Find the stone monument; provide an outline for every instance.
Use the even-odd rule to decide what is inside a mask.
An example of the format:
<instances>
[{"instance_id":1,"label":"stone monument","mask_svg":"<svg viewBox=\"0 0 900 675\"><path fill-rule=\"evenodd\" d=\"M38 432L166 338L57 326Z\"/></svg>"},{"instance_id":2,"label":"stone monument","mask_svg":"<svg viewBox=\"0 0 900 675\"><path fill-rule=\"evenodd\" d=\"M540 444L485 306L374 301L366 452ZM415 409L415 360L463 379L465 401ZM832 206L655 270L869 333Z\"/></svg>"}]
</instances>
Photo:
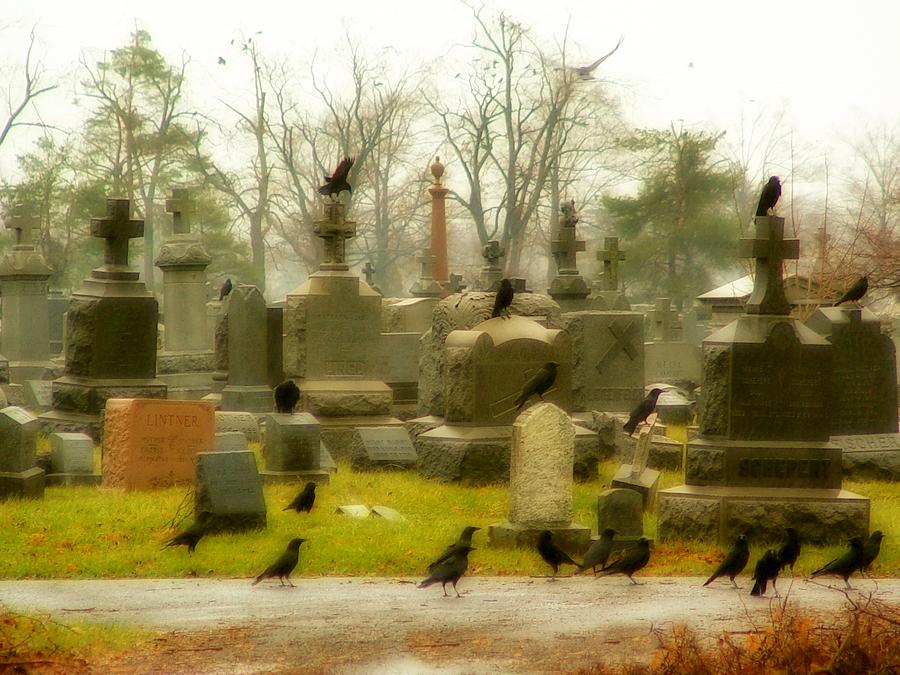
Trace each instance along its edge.
<instances>
[{"instance_id":1,"label":"stone monument","mask_svg":"<svg viewBox=\"0 0 900 675\"><path fill-rule=\"evenodd\" d=\"M842 489L841 447L828 442L830 428L827 395L832 365L832 347L824 338L790 316L790 306L785 296L782 275L783 259L799 257L799 241L783 238L784 218L756 217L756 238L742 240L744 254L756 259L754 288L744 314L703 341L703 410L699 436L687 444L684 485L658 492L658 528L660 539L679 537L729 542L741 532L758 541L777 541L786 526L798 527L808 542L834 541L868 533L869 499Z\"/></svg>"},{"instance_id":2,"label":"stone monument","mask_svg":"<svg viewBox=\"0 0 900 675\"><path fill-rule=\"evenodd\" d=\"M205 512L210 513L207 532L238 532L266 528L267 510L261 481L257 469L254 453L247 451L226 451L222 452L202 452L196 454L196 474L194 490L196 515Z\"/></svg>"},{"instance_id":3,"label":"stone monument","mask_svg":"<svg viewBox=\"0 0 900 675\"><path fill-rule=\"evenodd\" d=\"M162 246L154 264L163 271L164 347L157 356L159 378L167 384L169 398L198 399L210 391L212 383L213 357L207 324L207 296L205 270L211 261L198 236L191 232L191 220L195 212L195 204L188 189L176 188L166 202L166 209L173 215L173 234Z\"/></svg>"},{"instance_id":4,"label":"stone monument","mask_svg":"<svg viewBox=\"0 0 900 675\"><path fill-rule=\"evenodd\" d=\"M542 530L552 530L554 542L565 550L583 552L590 546L590 528L572 523L573 503L572 491L575 436L575 428L568 414L552 403L538 403L521 414L513 424L509 492L509 508L507 521L491 525L488 533L490 545L500 547L523 546L534 548Z\"/></svg>"},{"instance_id":5,"label":"stone monument","mask_svg":"<svg viewBox=\"0 0 900 675\"><path fill-rule=\"evenodd\" d=\"M435 282L444 288L449 287L446 221L446 207L445 202L446 196L449 191L442 183L442 178L445 169L437 155L434 162L430 168L434 181L428 191L432 198L430 250L434 258L432 268L432 276Z\"/></svg>"},{"instance_id":6,"label":"stone monument","mask_svg":"<svg viewBox=\"0 0 900 675\"><path fill-rule=\"evenodd\" d=\"M479 290L494 292L499 288L499 284L504 275L503 269L499 262L506 254L506 250L495 239L487 242L482 248L482 256L485 260L485 264L482 268L479 280Z\"/></svg>"},{"instance_id":7,"label":"stone monument","mask_svg":"<svg viewBox=\"0 0 900 675\"><path fill-rule=\"evenodd\" d=\"M676 327L677 312L670 307L671 303L669 298L658 298L652 313L654 332L653 341L645 343L645 384L666 383L675 384L680 386L686 383L699 383L702 374L701 351L698 347L682 340Z\"/></svg>"},{"instance_id":8,"label":"stone monument","mask_svg":"<svg viewBox=\"0 0 900 675\"><path fill-rule=\"evenodd\" d=\"M50 360L48 293L48 280L52 272L40 252L35 248L33 232L40 229L40 220L22 204L17 204L7 219L6 227L15 231L16 241L11 250L0 262L0 293L2 297L2 332L0 336L0 350L9 361L9 381L16 384L22 384L27 380L39 380L45 378L52 367Z\"/></svg>"},{"instance_id":9,"label":"stone monument","mask_svg":"<svg viewBox=\"0 0 900 675\"><path fill-rule=\"evenodd\" d=\"M631 309L630 305L625 295L619 290L619 264L627 258L625 252L619 249L619 241L617 237L604 237L604 249L597 250L596 256L603 266L603 272L592 284L592 292L590 297L591 309L600 310L612 310L627 311Z\"/></svg>"},{"instance_id":10,"label":"stone monument","mask_svg":"<svg viewBox=\"0 0 900 675\"><path fill-rule=\"evenodd\" d=\"M107 216L91 220L91 235L105 239L105 263L93 270L80 289L73 293L67 314L64 376L53 381L53 409L41 415L40 419L47 431L83 431L98 439L100 414L108 398L166 398L166 385L156 377L158 303L139 278L139 272L128 265L128 241L143 235L143 220L130 219L130 201L126 199L107 199Z\"/></svg>"},{"instance_id":11,"label":"stone monument","mask_svg":"<svg viewBox=\"0 0 900 675\"><path fill-rule=\"evenodd\" d=\"M329 473L321 467L321 434L319 422L310 413L272 413L265 416L265 425L266 433L263 453L265 458L265 469L262 473L263 481L269 483L294 482L303 483L310 480L319 483L328 483Z\"/></svg>"},{"instance_id":12,"label":"stone monument","mask_svg":"<svg viewBox=\"0 0 900 675\"><path fill-rule=\"evenodd\" d=\"M273 394L268 382L267 331L267 310L265 301L257 286L239 285L229 293L227 305L228 337L227 341L228 367L227 384L221 392L221 408L227 411L247 411L255 413L264 413L273 410Z\"/></svg>"},{"instance_id":13,"label":"stone monument","mask_svg":"<svg viewBox=\"0 0 900 675\"><path fill-rule=\"evenodd\" d=\"M577 238L576 227L578 220L575 208L575 201L571 200L560 205L560 222L555 237L551 242L551 251L556 263L557 272L547 293L559 304L563 312L588 309L586 299L591 292L578 270L576 260L577 253L586 249L585 241Z\"/></svg>"},{"instance_id":14,"label":"stone monument","mask_svg":"<svg viewBox=\"0 0 900 675\"><path fill-rule=\"evenodd\" d=\"M40 498L44 497L45 475L43 469L36 467L36 439L40 425L37 419L25 410L15 406L9 406L0 410L0 499L6 499L10 497L27 498Z\"/></svg>"},{"instance_id":15,"label":"stone monument","mask_svg":"<svg viewBox=\"0 0 900 675\"><path fill-rule=\"evenodd\" d=\"M443 289L433 277L433 269L434 265L437 260L437 256L433 255L431 249L424 249L416 253L416 259L420 267L420 273L418 281L410 288L410 293L415 297L438 298L443 294Z\"/></svg>"}]
</instances>

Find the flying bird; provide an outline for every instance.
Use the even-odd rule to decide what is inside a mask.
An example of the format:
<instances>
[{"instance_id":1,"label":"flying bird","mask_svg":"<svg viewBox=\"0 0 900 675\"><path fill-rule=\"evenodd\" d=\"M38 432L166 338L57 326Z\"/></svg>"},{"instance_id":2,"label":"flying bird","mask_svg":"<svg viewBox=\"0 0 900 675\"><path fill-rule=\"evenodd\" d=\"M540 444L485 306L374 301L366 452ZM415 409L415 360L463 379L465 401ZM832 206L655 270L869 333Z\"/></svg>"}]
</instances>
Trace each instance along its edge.
<instances>
[{"instance_id":1,"label":"flying bird","mask_svg":"<svg viewBox=\"0 0 900 675\"><path fill-rule=\"evenodd\" d=\"M331 195L334 199L344 190L348 191L352 193L352 188L347 181L348 174L354 162L354 158L346 156L340 162L332 175L324 177L325 183L318 188L318 192L323 195Z\"/></svg>"},{"instance_id":2,"label":"flying bird","mask_svg":"<svg viewBox=\"0 0 900 675\"><path fill-rule=\"evenodd\" d=\"M299 559L299 551L301 544L306 540L301 538L294 538L289 543L285 551L280 555L278 559L256 578L252 585L256 585L264 579L278 577L283 587L285 579L292 588L294 585L290 580L290 575L297 566Z\"/></svg>"},{"instance_id":3,"label":"flying bird","mask_svg":"<svg viewBox=\"0 0 900 675\"><path fill-rule=\"evenodd\" d=\"M453 554L462 548L471 547L473 533L481 529L475 526L466 526L457 541L447 546L440 556L433 562L428 567L429 572L433 572L435 568Z\"/></svg>"},{"instance_id":4,"label":"flying bird","mask_svg":"<svg viewBox=\"0 0 900 675\"><path fill-rule=\"evenodd\" d=\"M757 208L756 215L758 217L769 215L769 211L774 208L780 197L782 190L780 180L777 176L771 176L761 192Z\"/></svg>"},{"instance_id":5,"label":"flying bird","mask_svg":"<svg viewBox=\"0 0 900 675\"><path fill-rule=\"evenodd\" d=\"M224 65L226 64L226 60L223 57L219 56L218 59L218 65Z\"/></svg>"},{"instance_id":6,"label":"flying bird","mask_svg":"<svg viewBox=\"0 0 900 675\"><path fill-rule=\"evenodd\" d=\"M601 568L605 566L612 550L613 542L616 531L611 528L606 528L597 540L592 543L583 560L574 573L578 574L590 568L596 573L598 564Z\"/></svg>"},{"instance_id":7,"label":"flying bird","mask_svg":"<svg viewBox=\"0 0 900 675\"><path fill-rule=\"evenodd\" d=\"M500 286L496 294L494 305L492 311L491 318L495 318L504 315L509 316L509 308L513 301L515 292L513 287L509 279L505 278L500 281Z\"/></svg>"},{"instance_id":8,"label":"flying bird","mask_svg":"<svg viewBox=\"0 0 900 675\"><path fill-rule=\"evenodd\" d=\"M845 302L859 302L865 295L868 289L868 276L862 276L854 282L844 294L835 304L835 307Z\"/></svg>"},{"instance_id":9,"label":"flying bird","mask_svg":"<svg viewBox=\"0 0 900 675\"><path fill-rule=\"evenodd\" d=\"M760 596L765 595L767 588L768 581L772 580L772 587L777 598L778 594L776 584L777 578L781 565L776 552L774 549L768 549L762 557L757 561L753 577L755 583L750 594L753 596Z\"/></svg>"},{"instance_id":10,"label":"flying bird","mask_svg":"<svg viewBox=\"0 0 900 675\"><path fill-rule=\"evenodd\" d=\"M294 510L298 513L305 512L309 513L314 505L316 494L316 483L310 480L290 503L283 511L290 510Z\"/></svg>"},{"instance_id":11,"label":"flying bird","mask_svg":"<svg viewBox=\"0 0 900 675\"><path fill-rule=\"evenodd\" d=\"M849 547L843 554L812 573L811 577L814 578L818 576L829 575L839 576L843 578L848 589L852 588L849 583L849 578L853 573L861 568L864 558L864 546L860 537L851 537L848 541Z\"/></svg>"},{"instance_id":12,"label":"flying bird","mask_svg":"<svg viewBox=\"0 0 900 675\"><path fill-rule=\"evenodd\" d=\"M600 570L600 576L606 576L612 574L625 574L633 584L639 585L633 578L633 574L645 567L648 563L650 558L650 540L642 536L638 541L636 545L625 551L620 558Z\"/></svg>"},{"instance_id":13,"label":"flying bird","mask_svg":"<svg viewBox=\"0 0 900 675\"><path fill-rule=\"evenodd\" d=\"M624 39L624 35L619 39L615 47L609 52L592 63L586 66L575 67L574 70L578 77L583 80L590 80L594 79L592 74L594 70L608 58L617 51Z\"/></svg>"},{"instance_id":14,"label":"flying bird","mask_svg":"<svg viewBox=\"0 0 900 675\"><path fill-rule=\"evenodd\" d=\"M860 566L860 571L864 572L868 572L872 564L879 554L884 534L879 530L875 530L870 536L864 545L863 549L863 553Z\"/></svg>"},{"instance_id":15,"label":"flying bird","mask_svg":"<svg viewBox=\"0 0 900 675\"><path fill-rule=\"evenodd\" d=\"M525 384L515 402L517 410L520 410L531 396L537 394L543 402L543 395L551 388L555 381L560 363L552 361L547 363L532 376Z\"/></svg>"},{"instance_id":16,"label":"flying bird","mask_svg":"<svg viewBox=\"0 0 900 675\"><path fill-rule=\"evenodd\" d=\"M418 585L418 588L425 588L439 582L441 582L445 598L447 596L446 587L446 583L451 582L457 597L461 597L456 587L457 583L467 569L468 565L468 554L475 549L470 546L463 546L455 549L451 555L431 569L429 576Z\"/></svg>"},{"instance_id":17,"label":"flying bird","mask_svg":"<svg viewBox=\"0 0 900 675\"><path fill-rule=\"evenodd\" d=\"M648 394L632 411L627 422L623 426L624 431L630 436L634 434L638 425L644 422L655 409L659 395L663 392L658 388L654 388Z\"/></svg>"},{"instance_id":18,"label":"flying bird","mask_svg":"<svg viewBox=\"0 0 900 675\"><path fill-rule=\"evenodd\" d=\"M543 530L539 536L537 547L538 552L544 561L553 568L553 579L557 574L559 566L566 564L570 564L578 568L578 563L573 560L567 553L553 543L551 530Z\"/></svg>"},{"instance_id":19,"label":"flying bird","mask_svg":"<svg viewBox=\"0 0 900 675\"><path fill-rule=\"evenodd\" d=\"M293 413L296 406L300 399L300 390L296 383L292 380L286 380L275 387L274 392L274 397L276 412L289 414Z\"/></svg>"},{"instance_id":20,"label":"flying bird","mask_svg":"<svg viewBox=\"0 0 900 675\"><path fill-rule=\"evenodd\" d=\"M163 548L182 545L187 546L188 554L193 553L199 541L205 534L211 512L203 511L196 518L193 524L184 531L179 533L170 539Z\"/></svg>"},{"instance_id":21,"label":"flying bird","mask_svg":"<svg viewBox=\"0 0 900 675\"><path fill-rule=\"evenodd\" d=\"M736 539L735 543L722 562L703 585L707 586L719 577L727 575L730 579L733 586L737 588L735 577L743 571L747 564L750 554L748 543L745 535L741 534Z\"/></svg>"},{"instance_id":22,"label":"flying bird","mask_svg":"<svg viewBox=\"0 0 900 675\"><path fill-rule=\"evenodd\" d=\"M785 531L785 539L777 553L780 564L779 572L786 566L790 567L791 573L793 576L794 565L799 556L801 548L799 537L796 529L792 527L788 527Z\"/></svg>"},{"instance_id":23,"label":"flying bird","mask_svg":"<svg viewBox=\"0 0 900 675\"><path fill-rule=\"evenodd\" d=\"M221 301L230 294L233 288L232 280L228 277L223 284L220 290L219 297L219 301Z\"/></svg>"}]
</instances>

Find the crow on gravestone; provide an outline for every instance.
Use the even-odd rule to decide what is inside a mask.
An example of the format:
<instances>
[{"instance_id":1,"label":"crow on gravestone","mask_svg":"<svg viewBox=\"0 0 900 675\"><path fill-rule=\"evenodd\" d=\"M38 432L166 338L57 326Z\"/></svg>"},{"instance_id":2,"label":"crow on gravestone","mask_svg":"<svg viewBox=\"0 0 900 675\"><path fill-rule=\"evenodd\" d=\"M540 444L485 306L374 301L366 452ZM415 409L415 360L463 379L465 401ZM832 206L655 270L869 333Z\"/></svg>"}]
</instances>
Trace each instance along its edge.
<instances>
[{"instance_id":1,"label":"crow on gravestone","mask_svg":"<svg viewBox=\"0 0 900 675\"><path fill-rule=\"evenodd\" d=\"M648 564L650 557L650 540L642 536L638 541L636 545L625 551L621 557L607 566L601 569L600 576L605 576L611 574L625 574L633 584L639 585L633 578L633 574L640 570Z\"/></svg>"},{"instance_id":2,"label":"crow on gravestone","mask_svg":"<svg viewBox=\"0 0 900 675\"><path fill-rule=\"evenodd\" d=\"M290 575L296 567L299 561L299 550L302 543L307 540L300 538L294 538L289 543L286 549L272 565L271 565L255 579L252 585L256 585L264 579L278 577L283 586L286 579L291 588L295 585L290 581Z\"/></svg>"},{"instance_id":3,"label":"crow on gravestone","mask_svg":"<svg viewBox=\"0 0 900 675\"><path fill-rule=\"evenodd\" d=\"M205 534L209 519L211 514L207 511L202 511L197 517L193 524L184 531L176 535L169 540L163 548L182 545L187 546L189 554L194 551L199 541Z\"/></svg>"},{"instance_id":4,"label":"crow on gravestone","mask_svg":"<svg viewBox=\"0 0 900 675\"><path fill-rule=\"evenodd\" d=\"M849 577L861 568L864 558L864 545L860 537L853 536L848 541L849 547L843 554L812 573L811 578L824 575L832 575L839 576L843 578L848 589L852 588L849 583Z\"/></svg>"},{"instance_id":5,"label":"crow on gravestone","mask_svg":"<svg viewBox=\"0 0 900 675\"><path fill-rule=\"evenodd\" d=\"M293 380L286 380L275 387L274 392L274 397L276 412L289 414L293 413L296 406L300 399L300 389Z\"/></svg>"},{"instance_id":6,"label":"crow on gravestone","mask_svg":"<svg viewBox=\"0 0 900 675\"><path fill-rule=\"evenodd\" d=\"M515 293L513 286L508 278L505 278L500 281L500 286L495 296L495 300L491 315L491 318L496 318L504 315L509 316L509 308L513 301Z\"/></svg>"},{"instance_id":7,"label":"crow on gravestone","mask_svg":"<svg viewBox=\"0 0 900 675\"><path fill-rule=\"evenodd\" d=\"M299 513L304 512L310 513L314 504L316 496L316 483L310 480L291 502L283 511L290 510L294 510Z\"/></svg>"},{"instance_id":8,"label":"crow on gravestone","mask_svg":"<svg viewBox=\"0 0 900 675\"><path fill-rule=\"evenodd\" d=\"M636 430L638 425L644 422L655 409L658 398L662 390L654 387L649 393L632 411L627 422L623 426L624 431L631 436Z\"/></svg>"},{"instance_id":9,"label":"crow on gravestone","mask_svg":"<svg viewBox=\"0 0 900 675\"><path fill-rule=\"evenodd\" d=\"M456 587L459 580L468 568L468 554L475 549L470 546L463 546L455 549L453 553L442 562L437 565L430 573L431 574L416 587L421 588L425 588L436 583L441 582L445 598L447 596L446 587L446 583L451 582L457 597L461 597Z\"/></svg>"},{"instance_id":10,"label":"crow on gravestone","mask_svg":"<svg viewBox=\"0 0 900 675\"><path fill-rule=\"evenodd\" d=\"M761 558L757 561L754 572L753 579L755 582L750 594L753 596L761 596L766 594L768 580L772 580L772 587L777 598L778 594L776 584L780 568L780 562L777 554L774 549L768 549Z\"/></svg>"},{"instance_id":11,"label":"crow on gravestone","mask_svg":"<svg viewBox=\"0 0 900 675\"><path fill-rule=\"evenodd\" d=\"M741 534L737 538L734 545L720 565L703 585L708 585L718 578L722 576L728 575L734 587L738 588L734 580L737 575L746 567L750 553L748 543L745 535Z\"/></svg>"},{"instance_id":12,"label":"crow on gravestone","mask_svg":"<svg viewBox=\"0 0 900 675\"><path fill-rule=\"evenodd\" d=\"M353 157L345 156L339 163L332 175L324 177L325 183L318 188L318 192L323 195L330 195L334 200L342 191L346 190L352 193L352 188L347 180L349 172L354 162Z\"/></svg>"},{"instance_id":13,"label":"crow on gravestone","mask_svg":"<svg viewBox=\"0 0 900 675\"><path fill-rule=\"evenodd\" d=\"M552 532L548 530L543 530L539 536L537 547L539 553L543 560L553 568L553 574L552 579L556 577L560 565L567 564L571 564L577 568L578 564L564 551L553 543L552 538Z\"/></svg>"},{"instance_id":14,"label":"crow on gravestone","mask_svg":"<svg viewBox=\"0 0 900 675\"><path fill-rule=\"evenodd\" d=\"M543 401L543 394L547 392L554 384L560 363L553 361L547 363L530 378L525 384L515 402L517 410L520 410L531 396L536 394Z\"/></svg>"},{"instance_id":15,"label":"crow on gravestone","mask_svg":"<svg viewBox=\"0 0 900 675\"><path fill-rule=\"evenodd\" d=\"M221 287L219 297L219 301L221 301L230 294L233 288L232 280L228 277Z\"/></svg>"},{"instance_id":16,"label":"crow on gravestone","mask_svg":"<svg viewBox=\"0 0 900 675\"><path fill-rule=\"evenodd\" d=\"M844 294L835 304L835 307L845 302L859 302L865 295L868 289L868 276L866 275L856 280Z\"/></svg>"},{"instance_id":17,"label":"crow on gravestone","mask_svg":"<svg viewBox=\"0 0 900 675\"><path fill-rule=\"evenodd\" d=\"M774 208L781 195L782 191L780 180L777 176L771 176L761 192L756 213L757 217L767 216L770 210Z\"/></svg>"},{"instance_id":18,"label":"crow on gravestone","mask_svg":"<svg viewBox=\"0 0 900 675\"><path fill-rule=\"evenodd\" d=\"M467 547L471 547L473 533L481 529L475 526L466 526L462 532L458 540L452 544L446 547L442 554L433 562L428 567L429 572L433 572L435 568L459 549Z\"/></svg>"}]
</instances>

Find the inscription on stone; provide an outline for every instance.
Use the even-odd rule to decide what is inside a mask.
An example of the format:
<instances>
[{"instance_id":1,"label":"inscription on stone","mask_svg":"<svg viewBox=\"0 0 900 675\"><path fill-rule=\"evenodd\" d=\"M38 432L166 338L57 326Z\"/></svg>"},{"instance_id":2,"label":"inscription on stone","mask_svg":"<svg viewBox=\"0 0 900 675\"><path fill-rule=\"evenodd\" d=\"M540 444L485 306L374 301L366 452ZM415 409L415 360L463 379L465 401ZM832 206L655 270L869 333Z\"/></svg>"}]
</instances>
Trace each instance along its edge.
<instances>
[{"instance_id":1,"label":"inscription on stone","mask_svg":"<svg viewBox=\"0 0 900 675\"><path fill-rule=\"evenodd\" d=\"M831 436L831 442L841 447L846 452L862 453L873 452L900 451L900 433L893 434L873 434L850 436Z\"/></svg>"},{"instance_id":2,"label":"inscription on stone","mask_svg":"<svg viewBox=\"0 0 900 675\"><path fill-rule=\"evenodd\" d=\"M819 488L840 489L842 478L841 453L839 447L827 447L815 450L800 450L765 448L730 448L726 456L726 472L729 485L736 486Z\"/></svg>"},{"instance_id":3,"label":"inscription on stone","mask_svg":"<svg viewBox=\"0 0 900 675\"><path fill-rule=\"evenodd\" d=\"M410 464L417 461L416 452L408 433L405 429L393 427L362 427L358 430L368 457L372 462Z\"/></svg>"},{"instance_id":4,"label":"inscription on stone","mask_svg":"<svg viewBox=\"0 0 900 675\"><path fill-rule=\"evenodd\" d=\"M238 530L266 527L266 506L254 454L248 451L225 452L201 453L197 454L197 484L195 509L197 513L207 511L212 514L213 529Z\"/></svg>"}]
</instances>

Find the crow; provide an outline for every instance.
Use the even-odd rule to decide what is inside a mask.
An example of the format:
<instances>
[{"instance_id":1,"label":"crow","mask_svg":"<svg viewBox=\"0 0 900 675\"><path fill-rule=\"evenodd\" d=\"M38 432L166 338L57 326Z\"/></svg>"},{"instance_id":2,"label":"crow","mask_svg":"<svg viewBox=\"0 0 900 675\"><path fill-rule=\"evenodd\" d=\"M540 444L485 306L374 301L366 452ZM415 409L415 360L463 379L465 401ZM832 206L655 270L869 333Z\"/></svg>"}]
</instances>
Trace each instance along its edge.
<instances>
[{"instance_id":1,"label":"crow","mask_svg":"<svg viewBox=\"0 0 900 675\"><path fill-rule=\"evenodd\" d=\"M539 370L525 384L516 401L516 409L521 410L524 405L532 395L537 394L543 402L543 395L551 388L555 381L557 374L559 363L552 361L547 363Z\"/></svg>"},{"instance_id":2,"label":"crow","mask_svg":"<svg viewBox=\"0 0 900 675\"><path fill-rule=\"evenodd\" d=\"M500 287L496 293L494 305L492 311L491 318L499 317L504 314L509 315L509 308L513 301L515 293L514 289L509 279L505 278L500 281Z\"/></svg>"},{"instance_id":3,"label":"crow","mask_svg":"<svg viewBox=\"0 0 900 675\"><path fill-rule=\"evenodd\" d=\"M179 533L170 539L163 548L182 545L186 545L189 553L193 553L199 541L205 534L211 512L204 511L198 514L193 524L184 531Z\"/></svg>"},{"instance_id":4,"label":"crow","mask_svg":"<svg viewBox=\"0 0 900 675\"><path fill-rule=\"evenodd\" d=\"M644 422L655 409L659 395L662 393L662 389L654 388L649 393L634 409L631 413L628 421L623 425L623 429L627 432L629 436L633 435L636 430L638 425Z\"/></svg>"},{"instance_id":5,"label":"crow","mask_svg":"<svg viewBox=\"0 0 900 675\"><path fill-rule=\"evenodd\" d=\"M863 554L860 566L861 572L868 572L872 564L879 554L882 540L884 536L881 530L875 530L870 536L864 545L863 550Z\"/></svg>"},{"instance_id":6,"label":"crow","mask_svg":"<svg viewBox=\"0 0 900 675\"><path fill-rule=\"evenodd\" d=\"M305 487L297 495L283 511L290 510L294 510L299 513L304 512L310 513L314 504L316 496L316 483L311 481L306 483Z\"/></svg>"},{"instance_id":7,"label":"crow","mask_svg":"<svg viewBox=\"0 0 900 675\"><path fill-rule=\"evenodd\" d=\"M318 188L318 192L323 195L331 195L333 199L343 191L346 190L352 193L352 188L347 181L348 174L354 162L354 158L346 156L340 162L332 175L324 177L325 183Z\"/></svg>"},{"instance_id":8,"label":"crow","mask_svg":"<svg viewBox=\"0 0 900 675\"><path fill-rule=\"evenodd\" d=\"M611 528L606 528L601 534L599 539L593 542L585 555L583 560L574 573L578 574L589 568L593 569L595 575L598 564L601 568L605 566L612 550L613 542L616 531Z\"/></svg>"},{"instance_id":9,"label":"crow","mask_svg":"<svg viewBox=\"0 0 900 675\"><path fill-rule=\"evenodd\" d=\"M849 578L853 573L861 568L864 558L864 546L860 537L851 537L848 541L849 547L843 554L812 573L811 578L824 575L832 575L839 576L843 578L848 589L852 588L849 583Z\"/></svg>"},{"instance_id":10,"label":"crow","mask_svg":"<svg viewBox=\"0 0 900 675\"><path fill-rule=\"evenodd\" d=\"M600 576L606 576L612 574L625 574L634 585L640 585L633 579L632 575L647 565L650 558L650 540L642 536L638 541L636 545L624 552L620 558L601 569Z\"/></svg>"},{"instance_id":11,"label":"crow","mask_svg":"<svg viewBox=\"0 0 900 675\"><path fill-rule=\"evenodd\" d=\"M564 551L555 545L552 540L552 533L548 530L543 530L539 536L537 547L539 553L543 560L553 568L553 579L557 574L559 566L565 564L569 564L578 567L578 564Z\"/></svg>"},{"instance_id":12,"label":"crow","mask_svg":"<svg viewBox=\"0 0 900 675\"><path fill-rule=\"evenodd\" d=\"M256 585L264 579L278 577L283 587L285 579L292 588L294 585L290 580L290 575L297 566L299 559L299 550L302 543L307 540L300 538L294 538L289 543L285 551L280 555L278 559L256 578L252 585Z\"/></svg>"},{"instance_id":13,"label":"crow","mask_svg":"<svg viewBox=\"0 0 900 675\"><path fill-rule=\"evenodd\" d=\"M230 294L233 288L232 280L228 277L223 284L220 290L219 297L219 301L221 301Z\"/></svg>"},{"instance_id":14,"label":"crow","mask_svg":"<svg viewBox=\"0 0 900 675\"><path fill-rule=\"evenodd\" d=\"M782 190L780 180L777 176L771 176L761 192L756 213L756 217L766 216L769 214L769 210L774 208L780 197Z\"/></svg>"},{"instance_id":15,"label":"crow","mask_svg":"<svg viewBox=\"0 0 900 675\"><path fill-rule=\"evenodd\" d=\"M835 304L835 307L845 302L859 302L865 295L868 289L868 276L862 276L853 283L850 287Z\"/></svg>"},{"instance_id":16,"label":"crow","mask_svg":"<svg viewBox=\"0 0 900 675\"><path fill-rule=\"evenodd\" d=\"M473 533L481 528L473 526L466 526L462 532L458 540L452 544L447 546L440 556L433 562L428 567L429 572L433 572L436 567L461 548L471 547Z\"/></svg>"},{"instance_id":17,"label":"crow","mask_svg":"<svg viewBox=\"0 0 900 675\"><path fill-rule=\"evenodd\" d=\"M289 379L276 386L274 390L274 399L276 412L289 414L293 413L296 406L300 399L300 390L294 381Z\"/></svg>"},{"instance_id":18,"label":"crow","mask_svg":"<svg viewBox=\"0 0 900 675\"><path fill-rule=\"evenodd\" d=\"M757 561L753 577L755 582L750 594L753 596L760 596L765 595L767 588L767 583L771 578L773 590L778 597L776 585L777 577L781 566L778 555L774 549L768 549L762 557Z\"/></svg>"},{"instance_id":19,"label":"crow","mask_svg":"<svg viewBox=\"0 0 900 675\"><path fill-rule=\"evenodd\" d=\"M418 588L424 588L438 582L442 583L442 587L444 592L444 597L447 597L446 588L446 583L451 582L458 597L461 597L456 587L457 583L465 572L468 566L468 554L475 549L466 545L457 548L444 560L434 567L434 569L429 569L430 575L418 585Z\"/></svg>"},{"instance_id":20,"label":"crow","mask_svg":"<svg viewBox=\"0 0 900 675\"><path fill-rule=\"evenodd\" d=\"M746 566L750 555L748 543L745 535L741 534L736 539L735 543L722 562L704 584L705 587L721 576L728 575L734 588L738 587L734 580L736 576L742 572Z\"/></svg>"},{"instance_id":21,"label":"crow","mask_svg":"<svg viewBox=\"0 0 900 675\"><path fill-rule=\"evenodd\" d=\"M590 80L594 79L592 74L594 70L608 58L617 51L624 39L623 35L612 50L589 65L574 68L576 75L583 80Z\"/></svg>"},{"instance_id":22,"label":"crow","mask_svg":"<svg viewBox=\"0 0 900 675\"><path fill-rule=\"evenodd\" d=\"M796 529L792 527L788 527L785 531L786 536L777 553L780 565L779 571L783 570L786 565L790 567L791 573L793 576L794 567L795 563L799 556L801 548L799 537Z\"/></svg>"}]
</instances>

